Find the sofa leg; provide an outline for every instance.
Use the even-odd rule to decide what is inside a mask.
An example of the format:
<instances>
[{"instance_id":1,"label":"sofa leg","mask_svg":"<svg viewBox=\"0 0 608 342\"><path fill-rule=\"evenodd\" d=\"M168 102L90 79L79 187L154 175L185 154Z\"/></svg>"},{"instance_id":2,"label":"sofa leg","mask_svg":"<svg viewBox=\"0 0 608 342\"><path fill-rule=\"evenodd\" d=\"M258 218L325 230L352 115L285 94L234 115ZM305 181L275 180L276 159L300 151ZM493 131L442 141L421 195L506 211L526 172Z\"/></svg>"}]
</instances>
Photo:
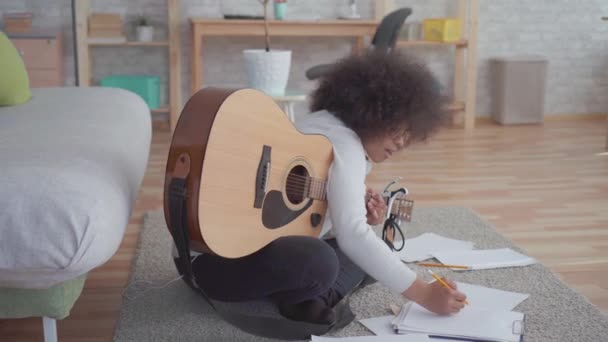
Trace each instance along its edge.
<instances>
[{"instance_id":1,"label":"sofa leg","mask_svg":"<svg viewBox=\"0 0 608 342\"><path fill-rule=\"evenodd\" d=\"M57 342L57 337L56 320L48 317L43 317L43 323L44 341L47 342Z\"/></svg>"}]
</instances>

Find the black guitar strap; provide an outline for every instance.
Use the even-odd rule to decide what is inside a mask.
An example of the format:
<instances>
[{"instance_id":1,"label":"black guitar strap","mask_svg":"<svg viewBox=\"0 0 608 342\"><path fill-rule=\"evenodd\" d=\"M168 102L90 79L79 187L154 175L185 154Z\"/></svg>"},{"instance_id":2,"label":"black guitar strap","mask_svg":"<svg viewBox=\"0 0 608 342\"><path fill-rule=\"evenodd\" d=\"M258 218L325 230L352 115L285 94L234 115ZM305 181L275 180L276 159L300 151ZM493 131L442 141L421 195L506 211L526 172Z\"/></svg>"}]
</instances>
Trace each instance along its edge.
<instances>
[{"instance_id":1,"label":"black guitar strap","mask_svg":"<svg viewBox=\"0 0 608 342\"><path fill-rule=\"evenodd\" d=\"M187 173L184 178L176 177L171 178L169 188L169 211L171 227L170 231L178 252L178 267L181 271L184 280L193 290L202 295L205 300L223 319L242 330L255 335L277 339L296 340L309 339L311 335L322 335L334 328L341 327L340 321L330 325L317 324L294 321L281 317L256 316L230 311L221 306L221 302L213 302L196 283L196 277L192 271L192 262L189 245L190 238L188 232L186 199L188 194L186 185ZM351 321L353 315L345 300L335 307L337 317L345 317L345 320Z\"/></svg>"}]
</instances>

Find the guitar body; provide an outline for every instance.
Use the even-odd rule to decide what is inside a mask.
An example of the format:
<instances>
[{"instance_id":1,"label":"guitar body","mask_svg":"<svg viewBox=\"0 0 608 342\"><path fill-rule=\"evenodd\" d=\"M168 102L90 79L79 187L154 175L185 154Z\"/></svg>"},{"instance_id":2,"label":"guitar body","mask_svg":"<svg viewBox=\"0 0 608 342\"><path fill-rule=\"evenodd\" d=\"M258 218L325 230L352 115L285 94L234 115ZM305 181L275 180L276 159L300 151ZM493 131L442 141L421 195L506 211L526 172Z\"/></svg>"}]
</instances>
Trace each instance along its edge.
<instances>
[{"instance_id":1,"label":"guitar body","mask_svg":"<svg viewBox=\"0 0 608 342\"><path fill-rule=\"evenodd\" d=\"M189 160L189 171L186 178L186 224L192 245L227 258L235 258L249 255L282 236L319 236L326 212L325 185L329 167L333 159L332 145L326 137L319 135L307 135L299 132L272 98L259 91L252 89L231 90L215 88L207 88L199 91L188 101L181 114L174 132L167 163L164 202L166 223L171 231L168 186L179 167L180 157L187 156Z\"/></svg>"}]
</instances>

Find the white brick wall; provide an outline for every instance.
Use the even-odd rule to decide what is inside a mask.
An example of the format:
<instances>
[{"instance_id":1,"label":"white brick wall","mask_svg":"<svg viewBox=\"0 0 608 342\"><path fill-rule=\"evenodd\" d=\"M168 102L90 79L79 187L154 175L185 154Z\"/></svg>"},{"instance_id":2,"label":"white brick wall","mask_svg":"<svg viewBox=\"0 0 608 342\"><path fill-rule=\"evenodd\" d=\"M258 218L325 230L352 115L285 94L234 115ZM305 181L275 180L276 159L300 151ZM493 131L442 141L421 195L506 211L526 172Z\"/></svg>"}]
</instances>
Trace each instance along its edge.
<instances>
[{"instance_id":1,"label":"white brick wall","mask_svg":"<svg viewBox=\"0 0 608 342\"><path fill-rule=\"evenodd\" d=\"M484 0L481 4L479 39L479 60L478 101L480 113L488 113L490 108L489 85L491 78L488 72L488 59L495 56L518 54L541 54L549 60L545 109L546 113L559 114L608 112L608 23L600 18L608 15L608 0L583 0L579 1L557 0Z\"/></svg>"},{"instance_id":2,"label":"white brick wall","mask_svg":"<svg viewBox=\"0 0 608 342\"><path fill-rule=\"evenodd\" d=\"M541 54L549 60L548 83L545 104L546 114L559 114L608 112L608 23L599 18L608 15L608 0L481 0L479 30L477 103L479 116L489 115L491 103L489 61L492 57L522 54ZM162 76L162 102L166 101L168 77L166 51L161 48L119 48L95 47L91 53L94 63L93 74L96 79L112 73L147 73ZM240 50L263 46L263 38L213 38L206 41L204 69L207 84L234 86L244 86L245 72ZM273 47L293 50L293 60L289 88L309 91L315 85L304 77L305 70L314 65L334 60L350 51L350 42L336 38L273 38ZM70 0L24 0L19 1L0 1L0 13L10 11L32 11L35 16L34 25L37 31L62 31L65 39L65 57L66 85L74 85ZM188 98L190 87L191 32L188 18L193 16L210 17L221 17L222 13L262 14L257 0L181 0L182 77L184 100ZM159 39L166 37L166 0L92 0L92 11L121 13L129 20L141 13L150 16L158 23L157 34ZM417 47L409 49L417 55L424 58L446 87L446 91L451 91L453 70L453 53L450 47ZM289 0L287 17L317 16L324 18L338 16L347 0ZM426 17L455 14L456 2L451 0L395 0L396 5L413 7L414 13L406 22L419 21ZM373 18L373 0L358 0L359 11L364 18ZM128 26L128 32L131 38L134 31Z\"/></svg>"}]
</instances>

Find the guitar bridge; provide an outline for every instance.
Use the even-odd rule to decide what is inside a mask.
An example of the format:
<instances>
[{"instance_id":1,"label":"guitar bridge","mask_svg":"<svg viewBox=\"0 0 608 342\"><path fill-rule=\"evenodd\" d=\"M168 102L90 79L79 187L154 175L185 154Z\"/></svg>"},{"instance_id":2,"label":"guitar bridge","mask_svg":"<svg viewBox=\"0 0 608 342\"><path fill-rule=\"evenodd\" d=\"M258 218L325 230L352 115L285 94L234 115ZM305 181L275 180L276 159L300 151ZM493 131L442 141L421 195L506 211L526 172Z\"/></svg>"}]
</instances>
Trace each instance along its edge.
<instances>
[{"instance_id":1,"label":"guitar bridge","mask_svg":"<svg viewBox=\"0 0 608 342\"><path fill-rule=\"evenodd\" d=\"M255 192L254 204L254 208L262 208L263 201L266 193L266 189L270 170L271 160L271 147L264 144L262 152L256 175Z\"/></svg>"}]
</instances>

